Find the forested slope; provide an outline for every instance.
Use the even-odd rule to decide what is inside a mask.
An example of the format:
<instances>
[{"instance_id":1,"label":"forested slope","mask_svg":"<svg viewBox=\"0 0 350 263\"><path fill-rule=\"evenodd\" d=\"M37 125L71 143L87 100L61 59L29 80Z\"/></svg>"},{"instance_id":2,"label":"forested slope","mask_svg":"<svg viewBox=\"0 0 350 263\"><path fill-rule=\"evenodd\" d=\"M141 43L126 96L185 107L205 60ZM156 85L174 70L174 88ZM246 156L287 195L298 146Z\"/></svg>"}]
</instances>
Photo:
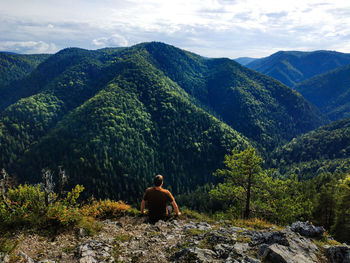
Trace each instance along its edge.
<instances>
[{"instance_id":1,"label":"forested slope","mask_svg":"<svg viewBox=\"0 0 350 263\"><path fill-rule=\"evenodd\" d=\"M2 98L0 121L0 167L6 168L10 174L17 175L21 181L39 182L40 170L45 167L55 170L61 164L70 176L72 185L79 183L87 188L87 193L95 196L137 201L155 173L164 173L167 185L176 193L189 191L194 187L213 181L212 172L221 166L223 157L236 146L243 148L250 143L249 139L264 152L304 132L314 129L324 122L315 108L294 91L271 78L250 70L229 59L208 59L165 44L153 42L140 44L129 48L106 49L91 51L75 48L65 49L51 56L37 67L31 74L16 82Z\"/></svg>"},{"instance_id":2,"label":"forested slope","mask_svg":"<svg viewBox=\"0 0 350 263\"><path fill-rule=\"evenodd\" d=\"M294 88L301 93L306 99L315 105L319 108L321 112L328 116L332 120L337 120L350 117L350 65L345 66L314 77L301 83Z\"/></svg>"},{"instance_id":3,"label":"forested slope","mask_svg":"<svg viewBox=\"0 0 350 263\"><path fill-rule=\"evenodd\" d=\"M177 83L191 95L198 99L205 106L210 109L232 127L257 143L261 149L268 151L300 134L314 129L325 122L318 110L296 92L271 78L248 69L229 59L207 59L162 43L148 43L143 44L151 56L150 61L170 78Z\"/></svg>"},{"instance_id":4,"label":"forested slope","mask_svg":"<svg viewBox=\"0 0 350 263\"><path fill-rule=\"evenodd\" d=\"M314 76L318 75L345 65L350 64L350 54L343 53L332 51L322 51L305 52L295 51L280 51L265 58L257 59L245 66L272 77L280 81L290 87L293 87L299 83Z\"/></svg>"},{"instance_id":5,"label":"forested slope","mask_svg":"<svg viewBox=\"0 0 350 263\"><path fill-rule=\"evenodd\" d=\"M289 143L281 147L278 147L271 156L271 161L274 167L281 169L282 174L286 172L295 172L305 177L313 177L320 173L337 171L342 172L349 171L350 165L350 119L345 119L331 123L330 125L324 126L294 139Z\"/></svg>"}]
</instances>

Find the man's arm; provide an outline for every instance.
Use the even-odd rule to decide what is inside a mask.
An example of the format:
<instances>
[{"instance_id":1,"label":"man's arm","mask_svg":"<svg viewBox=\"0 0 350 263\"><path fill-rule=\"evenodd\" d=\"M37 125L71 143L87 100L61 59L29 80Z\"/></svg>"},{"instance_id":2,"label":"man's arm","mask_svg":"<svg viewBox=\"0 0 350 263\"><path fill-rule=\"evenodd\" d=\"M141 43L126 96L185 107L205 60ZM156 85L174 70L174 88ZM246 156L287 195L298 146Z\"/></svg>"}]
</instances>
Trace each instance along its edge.
<instances>
[{"instance_id":1,"label":"man's arm","mask_svg":"<svg viewBox=\"0 0 350 263\"><path fill-rule=\"evenodd\" d=\"M181 212L180 212L176 202L175 199L173 199L172 204L173 207L175 211L176 215L179 215L177 216L181 215Z\"/></svg>"},{"instance_id":2,"label":"man's arm","mask_svg":"<svg viewBox=\"0 0 350 263\"><path fill-rule=\"evenodd\" d=\"M140 208L141 214L145 214L144 207L145 209L145 200L143 199L141 203L141 207Z\"/></svg>"}]
</instances>

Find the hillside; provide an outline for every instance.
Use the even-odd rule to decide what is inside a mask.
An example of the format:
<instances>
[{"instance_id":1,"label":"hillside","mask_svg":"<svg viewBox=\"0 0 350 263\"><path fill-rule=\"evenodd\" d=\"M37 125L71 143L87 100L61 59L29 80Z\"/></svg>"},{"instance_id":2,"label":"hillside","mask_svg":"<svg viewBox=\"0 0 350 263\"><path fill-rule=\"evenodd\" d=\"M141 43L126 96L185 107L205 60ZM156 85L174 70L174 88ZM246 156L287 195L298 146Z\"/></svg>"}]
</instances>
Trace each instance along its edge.
<instances>
[{"instance_id":1,"label":"hillside","mask_svg":"<svg viewBox=\"0 0 350 263\"><path fill-rule=\"evenodd\" d=\"M270 78L250 70L229 59L207 59L165 44L152 42L141 44L128 48L107 49L92 51L74 48L62 50L42 63L30 74L11 87L11 93L4 97L4 103L0 118L0 165L23 181L38 182L41 168L48 167L55 171L59 165L63 166L71 178L71 184L83 184L87 189L87 194L137 202L155 173L163 173L170 188L175 194L188 192L192 188L214 180L211 173L222 165L223 156L237 146L243 148L249 144L247 137L262 149L270 149L304 132L314 129L324 122L319 116L318 111L293 90Z\"/></svg>"},{"instance_id":2,"label":"hillside","mask_svg":"<svg viewBox=\"0 0 350 263\"><path fill-rule=\"evenodd\" d=\"M271 156L271 163L274 167L279 168L282 174L287 173L295 172L306 178L314 177L318 174L326 172L347 172L350 167L350 119L344 119L339 121L331 123L330 125L324 126L294 139L289 143L276 149Z\"/></svg>"},{"instance_id":3,"label":"hillside","mask_svg":"<svg viewBox=\"0 0 350 263\"><path fill-rule=\"evenodd\" d=\"M31 55L23 55L11 53L0 52L0 88L1 88L9 84L13 81L18 80L24 77L32 72L36 67L50 56L45 54Z\"/></svg>"},{"instance_id":4,"label":"hillside","mask_svg":"<svg viewBox=\"0 0 350 263\"><path fill-rule=\"evenodd\" d=\"M272 149L277 145L287 141L300 134L314 129L325 122L320 115L319 111L294 91L271 78L248 69L229 59L206 59L194 54L160 43L153 43L144 45L151 57L150 61L165 74L191 95L201 102L201 104L208 108L230 126L255 142L263 151Z\"/></svg>"},{"instance_id":5,"label":"hillside","mask_svg":"<svg viewBox=\"0 0 350 263\"><path fill-rule=\"evenodd\" d=\"M87 189L89 194L93 193L98 197L104 196L132 201L137 201L155 173L160 172L165 175L174 192L185 191L193 184L202 184L212 178L211 173L220 164L224 154L237 145L243 146L247 143L239 134L192 103L185 92L151 65L137 52L128 51L118 56L118 62L114 62L115 57L111 56L112 62L100 63L106 54L102 52L100 57L86 60L65 70L63 74L44 87L40 87L41 92L28 98L22 99L5 110L2 114L2 130L1 143L6 150L2 152L1 161L6 168L20 175L24 174L26 180L34 182L41 179L34 176L44 167L54 168L62 164L70 175L72 184L83 184ZM51 59L59 59L68 52L76 54L80 50L66 50ZM71 61L69 55L66 60Z\"/></svg>"},{"instance_id":6,"label":"hillside","mask_svg":"<svg viewBox=\"0 0 350 263\"><path fill-rule=\"evenodd\" d=\"M326 115L329 119L333 120L337 120L350 117L350 65L345 66L314 77L301 83L294 88L301 93L306 99L318 107L320 111Z\"/></svg>"},{"instance_id":7,"label":"hillside","mask_svg":"<svg viewBox=\"0 0 350 263\"><path fill-rule=\"evenodd\" d=\"M350 54L343 53L332 51L318 51L310 52L288 51L280 51L265 58L258 59L246 65L247 67L272 77L280 81L290 87L293 87L299 83L316 75L321 74L339 67L346 65L350 63Z\"/></svg>"},{"instance_id":8,"label":"hillside","mask_svg":"<svg viewBox=\"0 0 350 263\"><path fill-rule=\"evenodd\" d=\"M235 60L235 61L244 66L245 66L250 63L256 60L258 58L244 57L240 57L233 60Z\"/></svg>"}]
</instances>

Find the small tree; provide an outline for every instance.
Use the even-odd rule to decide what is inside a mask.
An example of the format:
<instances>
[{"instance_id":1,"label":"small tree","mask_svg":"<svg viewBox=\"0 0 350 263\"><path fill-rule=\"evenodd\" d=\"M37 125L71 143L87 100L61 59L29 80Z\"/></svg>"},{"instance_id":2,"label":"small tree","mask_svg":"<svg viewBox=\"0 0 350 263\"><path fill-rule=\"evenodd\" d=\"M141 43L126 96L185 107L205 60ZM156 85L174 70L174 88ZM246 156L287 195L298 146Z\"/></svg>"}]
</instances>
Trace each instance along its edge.
<instances>
[{"instance_id":1,"label":"small tree","mask_svg":"<svg viewBox=\"0 0 350 263\"><path fill-rule=\"evenodd\" d=\"M339 201L338 206L336 212L336 216L334 225L332 227L332 231L337 239L343 242L350 242L350 175L347 175L345 179L341 182L340 186Z\"/></svg>"},{"instance_id":2,"label":"small tree","mask_svg":"<svg viewBox=\"0 0 350 263\"><path fill-rule=\"evenodd\" d=\"M244 211L243 216L246 220L250 217L251 207L251 201L252 191L262 185L266 176L266 172L261 169L262 158L258 156L255 149L249 146L246 150L239 152L237 148L234 149L230 155L225 155L224 163L226 167L225 169L218 169L213 175L224 178L224 183L218 185L215 189L210 192L211 196L221 200L236 199L242 201L244 204Z\"/></svg>"}]
</instances>

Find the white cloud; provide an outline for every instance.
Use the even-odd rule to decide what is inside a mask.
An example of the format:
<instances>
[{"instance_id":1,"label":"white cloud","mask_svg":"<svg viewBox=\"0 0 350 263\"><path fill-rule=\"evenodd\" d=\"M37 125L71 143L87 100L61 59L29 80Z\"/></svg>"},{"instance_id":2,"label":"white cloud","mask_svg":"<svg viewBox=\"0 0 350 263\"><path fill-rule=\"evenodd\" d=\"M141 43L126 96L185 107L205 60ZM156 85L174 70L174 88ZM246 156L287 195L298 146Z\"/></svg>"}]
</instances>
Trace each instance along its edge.
<instances>
[{"instance_id":1,"label":"white cloud","mask_svg":"<svg viewBox=\"0 0 350 263\"><path fill-rule=\"evenodd\" d=\"M122 36L118 34L113 34L112 36L108 37L103 37L95 39L92 40L92 44L99 47L104 47L109 46L107 47L116 46L123 47L128 46L128 41Z\"/></svg>"},{"instance_id":2,"label":"white cloud","mask_svg":"<svg viewBox=\"0 0 350 263\"><path fill-rule=\"evenodd\" d=\"M350 52L349 46L350 36L350 1L346 0L178 0L73 0L60 0L59 2L51 0L10 0L0 6L0 41L28 42L41 40L46 43L54 43L59 48L70 46L78 46L84 48L92 48L108 46L124 46L140 42L156 40L176 45L182 48L188 48L205 56L226 56L230 57L245 56L260 56L267 55L278 49L335 49L345 52Z\"/></svg>"},{"instance_id":3,"label":"white cloud","mask_svg":"<svg viewBox=\"0 0 350 263\"><path fill-rule=\"evenodd\" d=\"M12 41L0 41L0 50L13 52L26 54L43 53L53 53L58 51L58 50L55 44L51 43L46 43L42 41Z\"/></svg>"}]
</instances>

